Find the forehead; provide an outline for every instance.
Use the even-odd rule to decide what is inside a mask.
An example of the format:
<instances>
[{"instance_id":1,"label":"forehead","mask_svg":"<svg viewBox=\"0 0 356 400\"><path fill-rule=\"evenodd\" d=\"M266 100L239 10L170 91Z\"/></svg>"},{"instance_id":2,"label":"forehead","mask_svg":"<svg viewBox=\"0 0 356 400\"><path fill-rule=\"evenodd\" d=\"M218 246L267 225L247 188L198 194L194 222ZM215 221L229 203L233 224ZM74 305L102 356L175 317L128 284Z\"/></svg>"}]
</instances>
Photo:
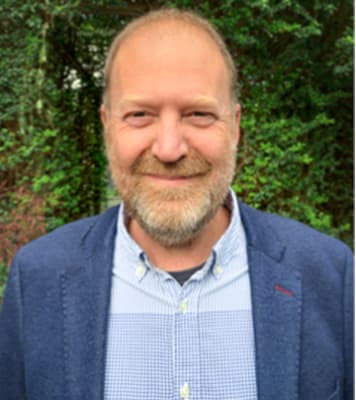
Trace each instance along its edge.
<instances>
[{"instance_id":1,"label":"forehead","mask_svg":"<svg viewBox=\"0 0 356 400\"><path fill-rule=\"evenodd\" d=\"M149 45L152 49L157 46L161 48L165 47L165 45L183 44L184 43L194 47L198 46L202 49L220 53L218 45L213 39L210 33L207 32L204 28L182 20L166 19L167 20L150 21L134 28L125 35L122 39L118 53L122 52L127 46L132 46Z\"/></svg>"},{"instance_id":2,"label":"forehead","mask_svg":"<svg viewBox=\"0 0 356 400\"><path fill-rule=\"evenodd\" d=\"M175 78L184 81L193 80L200 81L214 85L228 87L228 71L222 55L218 46L212 39L209 34L200 28L178 21L160 21L143 26L130 33L122 42L114 60L111 79L112 89L114 85L122 87L129 81L134 79L138 81L143 79L148 80L151 75L161 82L169 78L172 82Z\"/></svg>"},{"instance_id":3,"label":"forehead","mask_svg":"<svg viewBox=\"0 0 356 400\"><path fill-rule=\"evenodd\" d=\"M133 61L150 60L152 64L159 64L173 60L175 62L180 62L182 67L190 62L202 62L205 64L218 64L223 69L227 69L222 55L218 45L206 31L201 28L183 21L169 20L151 22L137 28L126 36L123 40L114 59L114 65L120 64L121 67Z\"/></svg>"}]
</instances>

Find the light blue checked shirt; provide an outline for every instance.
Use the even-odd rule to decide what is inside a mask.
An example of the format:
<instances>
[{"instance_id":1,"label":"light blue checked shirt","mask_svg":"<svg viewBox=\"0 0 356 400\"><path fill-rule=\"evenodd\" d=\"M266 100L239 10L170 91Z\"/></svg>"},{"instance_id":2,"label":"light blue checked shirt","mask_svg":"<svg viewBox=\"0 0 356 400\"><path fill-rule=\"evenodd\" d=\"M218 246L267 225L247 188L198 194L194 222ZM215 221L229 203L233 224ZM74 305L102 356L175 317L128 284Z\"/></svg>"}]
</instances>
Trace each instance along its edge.
<instances>
[{"instance_id":1,"label":"light blue checked shirt","mask_svg":"<svg viewBox=\"0 0 356 400\"><path fill-rule=\"evenodd\" d=\"M245 236L235 196L230 193L227 204L231 211L231 219L229 227L214 247L203 268L198 271L182 286L169 274L154 267L134 240L130 237L125 226L124 207L120 207L114 255L114 262L106 361L105 386L105 400L257 400L255 365L255 355L249 279Z\"/></svg>"}]
</instances>

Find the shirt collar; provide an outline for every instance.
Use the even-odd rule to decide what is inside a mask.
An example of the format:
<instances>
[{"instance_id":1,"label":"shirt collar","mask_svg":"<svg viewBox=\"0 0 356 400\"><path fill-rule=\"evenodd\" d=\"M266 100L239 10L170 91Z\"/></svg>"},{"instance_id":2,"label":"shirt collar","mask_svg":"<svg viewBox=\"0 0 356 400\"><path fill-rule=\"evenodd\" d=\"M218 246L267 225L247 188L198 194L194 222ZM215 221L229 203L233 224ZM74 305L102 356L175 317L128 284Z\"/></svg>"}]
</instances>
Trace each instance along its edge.
<instances>
[{"instance_id":1,"label":"shirt collar","mask_svg":"<svg viewBox=\"0 0 356 400\"><path fill-rule=\"evenodd\" d=\"M245 251L246 245L246 241L245 234L240 215L239 205L236 196L231 188L225 202L225 207L227 207L231 213L229 225L224 233L212 248L216 258L215 264L225 265L234 257L238 256L241 252Z\"/></svg>"},{"instance_id":2,"label":"shirt collar","mask_svg":"<svg viewBox=\"0 0 356 400\"><path fill-rule=\"evenodd\" d=\"M221 237L213 247L212 252L205 265L202 269L195 274L196 279L202 278L210 270L216 279L220 279L225 268L229 263L232 257L246 258L246 241L245 234L241 220L237 198L232 189L230 189L224 205L228 208L231 214L229 226ZM148 270L154 267L148 261L146 255L137 243L133 239L130 235L127 229L127 220L124 202L119 208L119 213L117 221L117 232L115 240L114 259L114 268L113 272L116 273L123 259L125 264L134 269L135 276L139 281L143 279Z\"/></svg>"}]
</instances>

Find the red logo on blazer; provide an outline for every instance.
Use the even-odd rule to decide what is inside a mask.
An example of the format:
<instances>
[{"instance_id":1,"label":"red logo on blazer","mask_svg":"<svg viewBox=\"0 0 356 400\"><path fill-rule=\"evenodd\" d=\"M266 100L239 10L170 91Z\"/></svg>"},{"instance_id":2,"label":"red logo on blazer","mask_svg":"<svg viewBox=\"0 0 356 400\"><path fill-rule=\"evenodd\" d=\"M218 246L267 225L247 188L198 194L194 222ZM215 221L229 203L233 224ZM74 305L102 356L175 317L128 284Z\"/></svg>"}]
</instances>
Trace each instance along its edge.
<instances>
[{"instance_id":1,"label":"red logo on blazer","mask_svg":"<svg viewBox=\"0 0 356 400\"><path fill-rule=\"evenodd\" d=\"M274 288L275 290L280 292L288 296L293 296L293 293L290 291L282 287L278 284L275 284Z\"/></svg>"}]
</instances>

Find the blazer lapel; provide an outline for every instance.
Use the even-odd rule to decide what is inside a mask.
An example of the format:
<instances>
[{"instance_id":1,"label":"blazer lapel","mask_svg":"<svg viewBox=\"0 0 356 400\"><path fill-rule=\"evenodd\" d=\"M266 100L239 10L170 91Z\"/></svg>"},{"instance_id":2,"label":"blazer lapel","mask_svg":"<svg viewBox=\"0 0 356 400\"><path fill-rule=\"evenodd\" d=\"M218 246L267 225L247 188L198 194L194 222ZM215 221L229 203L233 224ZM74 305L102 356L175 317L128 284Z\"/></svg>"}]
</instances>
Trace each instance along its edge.
<instances>
[{"instance_id":1,"label":"blazer lapel","mask_svg":"<svg viewBox=\"0 0 356 400\"><path fill-rule=\"evenodd\" d=\"M64 399L69 400L85 399L90 400L103 400L104 384L106 335L111 286L112 259L116 227L117 207L109 210L95 221L94 225L89 228L82 240L82 247L79 251L77 262L71 265L61 277L61 284L64 330L63 334L65 387L64 388Z\"/></svg>"},{"instance_id":2,"label":"blazer lapel","mask_svg":"<svg viewBox=\"0 0 356 400\"><path fill-rule=\"evenodd\" d=\"M302 291L300 275L297 269L283 263L283 256L285 249L283 243L270 228L265 226L259 221L254 221L256 212L242 205L241 212L248 243L248 253L255 338L257 387L259 400L298 400L298 387L300 344L301 316Z\"/></svg>"},{"instance_id":3,"label":"blazer lapel","mask_svg":"<svg viewBox=\"0 0 356 400\"><path fill-rule=\"evenodd\" d=\"M258 393L258 400L297 400L300 335L301 299L301 282L297 275L285 267L254 248L249 248L249 259L255 338L256 356L256 369Z\"/></svg>"}]
</instances>

